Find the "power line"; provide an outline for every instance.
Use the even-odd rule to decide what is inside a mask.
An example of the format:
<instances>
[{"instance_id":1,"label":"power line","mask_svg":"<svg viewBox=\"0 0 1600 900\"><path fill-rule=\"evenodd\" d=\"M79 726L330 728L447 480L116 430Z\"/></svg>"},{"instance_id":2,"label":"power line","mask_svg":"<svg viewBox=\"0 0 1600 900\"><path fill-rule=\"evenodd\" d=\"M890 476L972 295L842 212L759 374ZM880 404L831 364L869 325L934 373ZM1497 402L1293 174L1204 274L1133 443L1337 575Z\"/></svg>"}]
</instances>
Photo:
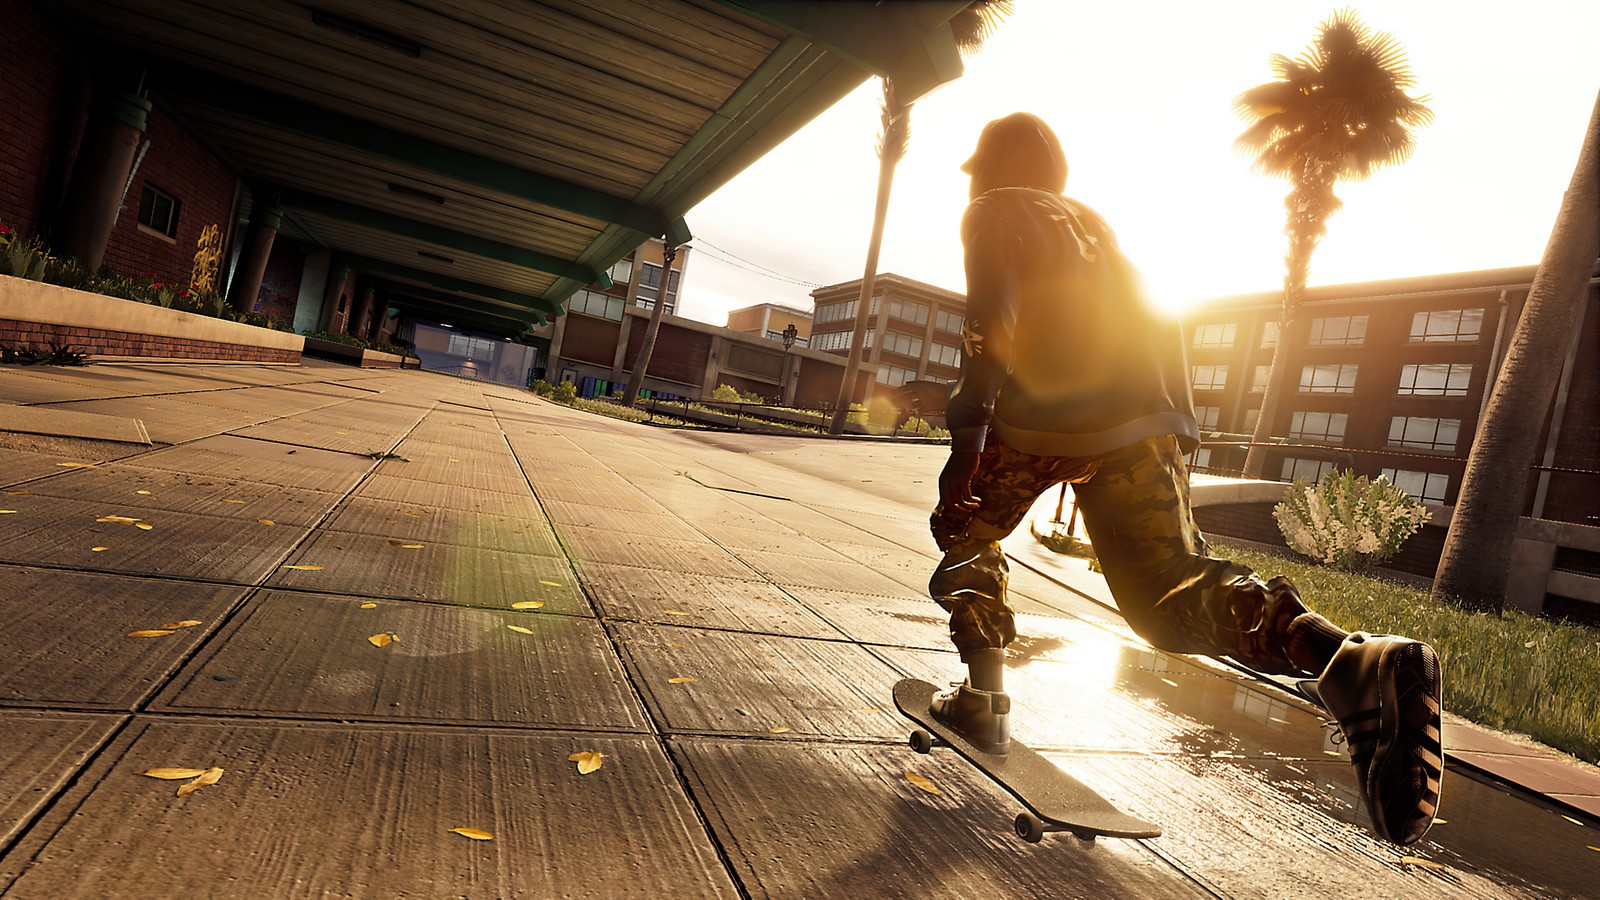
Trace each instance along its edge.
<instances>
[{"instance_id":1,"label":"power line","mask_svg":"<svg viewBox=\"0 0 1600 900\"><path fill-rule=\"evenodd\" d=\"M710 250L713 258L725 264L767 277L805 287L818 288L824 285L782 272L744 258L734 253L709 242L703 238L696 238L692 245L704 252Z\"/></svg>"}]
</instances>

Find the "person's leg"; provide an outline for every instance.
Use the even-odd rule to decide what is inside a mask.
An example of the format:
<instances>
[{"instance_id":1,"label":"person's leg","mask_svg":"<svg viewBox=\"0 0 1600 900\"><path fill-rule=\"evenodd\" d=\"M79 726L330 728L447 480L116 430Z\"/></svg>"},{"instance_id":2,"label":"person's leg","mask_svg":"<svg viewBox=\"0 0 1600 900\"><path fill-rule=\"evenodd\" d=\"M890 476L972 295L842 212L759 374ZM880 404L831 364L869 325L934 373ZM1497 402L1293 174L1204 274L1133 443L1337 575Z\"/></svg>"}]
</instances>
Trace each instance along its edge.
<instances>
[{"instance_id":1,"label":"person's leg","mask_svg":"<svg viewBox=\"0 0 1600 900\"><path fill-rule=\"evenodd\" d=\"M1276 578L1264 583L1247 566L1211 557L1189 508L1187 472L1174 438L1151 439L1107 455L1087 483L1074 486L1085 525L1117 604L1135 631L1160 649L1233 658L1265 673L1317 675L1319 695L1345 734L1374 826L1381 836L1403 845L1419 840L1434 820L1442 774L1440 731L1441 677L1436 653L1426 644L1394 635L1349 634L1307 608L1288 579Z\"/></svg>"}]
</instances>

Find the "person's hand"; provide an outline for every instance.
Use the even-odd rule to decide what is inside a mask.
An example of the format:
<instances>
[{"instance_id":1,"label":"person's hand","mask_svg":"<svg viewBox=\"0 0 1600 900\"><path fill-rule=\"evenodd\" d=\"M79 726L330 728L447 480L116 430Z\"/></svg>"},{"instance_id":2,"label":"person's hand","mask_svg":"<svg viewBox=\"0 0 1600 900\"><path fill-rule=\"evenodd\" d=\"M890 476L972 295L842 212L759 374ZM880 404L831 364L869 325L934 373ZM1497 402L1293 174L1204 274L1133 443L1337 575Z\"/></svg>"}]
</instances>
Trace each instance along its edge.
<instances>
[{"instance_id":1,"label":"person's hand","mask_svg":"<svg viewBox=\"0 0 1600 900\"><path fill-rule=\"evenodd\" d=\"M978 468L980 453L972 451L956 451L951 453L938 478L940 506L946 510L959 509L969 511L977 508L981 500L972 494L971 482Z\"/></svg>"}]
</instances>

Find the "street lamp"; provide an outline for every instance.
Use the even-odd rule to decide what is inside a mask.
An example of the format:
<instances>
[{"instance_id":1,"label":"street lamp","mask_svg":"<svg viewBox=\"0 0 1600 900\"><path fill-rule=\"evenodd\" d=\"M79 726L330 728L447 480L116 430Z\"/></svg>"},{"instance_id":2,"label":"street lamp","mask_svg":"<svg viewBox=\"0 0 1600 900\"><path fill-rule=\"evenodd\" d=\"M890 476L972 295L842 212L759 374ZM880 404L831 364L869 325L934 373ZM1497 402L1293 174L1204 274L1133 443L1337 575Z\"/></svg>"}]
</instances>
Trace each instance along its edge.
<instances>
[{"instance_id":1,"label":"street lamp","mask_svg":"<svg viewBox=\"0 0 1600 900\"><path fill-rule=\"evenodd\" d=\"M797 338L797 326L791 322L785 328L782 334L782 341L784 349L783 365L780 375L780 395L779 400L780 404L786 403L786 386L789 370L788 355Z\"/></svg>"}]
</instances>

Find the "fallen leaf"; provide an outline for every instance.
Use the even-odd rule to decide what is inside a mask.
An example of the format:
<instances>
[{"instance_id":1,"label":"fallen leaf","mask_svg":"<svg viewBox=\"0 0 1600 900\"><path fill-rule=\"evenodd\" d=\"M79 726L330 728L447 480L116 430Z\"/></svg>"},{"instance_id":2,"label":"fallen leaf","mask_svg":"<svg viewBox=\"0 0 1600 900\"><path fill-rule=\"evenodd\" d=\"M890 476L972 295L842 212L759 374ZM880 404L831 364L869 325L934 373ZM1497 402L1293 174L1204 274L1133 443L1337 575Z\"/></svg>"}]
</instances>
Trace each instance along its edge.
<instances>
[{"instance_id":1,"label":"fallen leaf","mask_svg":"<svg viewBox=\"0 0 1600 900\"><path fill-rule=\"evenodd\" d=\"M1399 861L1404 864L1414 865L1428 868L1441 869L1446 867L1433 861L1413 856L1402 856Z\"/></svg>"},{"instance_id":2,"label":"fallen leaf","mask_svg":"<svg viewBox=\"0 0 1600 900\"><path fill-rule=\"evenodd\" d=\"M60 467L69 468L99 469L100 466L92 464L77 462L58 462L56 465Z\"/></svg>"},{"instance_id":3,"label":"fallen leaf","mask_svg":"<svg viewBox=\"0 0 1600 900\"><path fill-rule=\"evenodd\" d=\"M167 780L181 780L195 778L206 773L206 769L192 768L158 767L137 772L138 775Z\"/></svg>"},{"instance_id":4,"label":"fallen leaf","mask_svg":"<svg viewBox=\"0 0 1600 900\"><path fill-rule=\"evenodd\" d=\"M138 529L148 531L153 530L153 526L148 524L142 523L135 523L135 527Z\"/></svg>"},{"instance_id":5,"label":"fallen leaf","mask_svg":"<svg viewBox=\"0 0 1600 900\"><path fill-rule=\"evenodd\" d=\"M211 767L192 781L186 783L178 789L177 796L183 796L207 785L215 784L222 777L224 770L218 767Z\"/></svg>"},{"instance_id":6,"label":"fallen leaf","mask_svg":"<svg viewBox=\"0 0 1600 900\"><path fill-rule=\"evenodd\" d=\"M146 629L129 632L127 636L134 637L156 637L169 635L175 632L171 629Z\"/></svg>"},{"instance_id":7,"label":"fallen leaf","mask_svg":"<svg viewBox=\"0 0 1600 900\"><path fill-rule=\"evenodd\" d=\"M506 627L510 630L523 634L531 635L535 633L532 630L522 626L516 625L507 625Z\"/></svg>"},{"instance_id":8,"label":"fallen leaf","mask_svg":"<svg viewBox=\"0 0 1600 900\"><path fill-rule=\"evenodd\" d=\"M403 515L407 517L420 518L425 517L421 514L411 513L404 513Z\"/></svg>"},{"instance_id":9,"label":"fallen leaf","mask_svg":"<svg viewBox=\"0 0 1600 900\"><path fill-rule=\"evenodd\" d=\"M403 549L423 549L425 545L421 544L403 544L399 546Z\"/></svg>"},{"instance_id":10,"label":"fallen leaf","mask_svg":"<svg viewBox=\"0 0 1600 900\"><path fill-rule=\"evenodd\" d=\"M540 580L539 583L543 585L550 586L563 586L562 583L552 581L544 580Z\"/></svg>"},{"instance_id":11,"label":"fallen leaf","mask_svg":"<svg viewBox=\"0 0 1600 900\"><path fill-rule=\"evenodd\" d=\"M604 754L597 751L581 751L569 755L568 760L578 763L577 770L580 775L587 775L601 768L603 764Z\"/></svg>"},{"instance_id":12,"label":"fallen leaf","mask_svg":"<svg viewBox=\"0 0 1600 900\"><path fill-rule=\"evenodd\" d=\"M493 840L494 835L490 832L473 828L458 827L449 829L449 832L454 833L475 841L488 841Z\"/></svg>"},{"instance_id":13,"label":"fallen leaf","mask_svg":"<svg viewBox=\"0 0 1600 900\"><path fill-rule=\"evenodd\" d=\"M0 509L0 514L14 514L18 511L7 509Z\"/></svg>"},{"instance_id":14,"label":"fallen leaf","mask_svg":"<svg viewBox=\"0 0 1600 900\"><path fill-rule=\"evenodd\" d=\"M273 526L276 524L275 521L268 519L257 519L258 523L264 525Z\"/></svg>"},{"instance_id":15,"label":"fallen leaf","mask_svg":"<svg viewBox=\"0 0 1600 900\"><path fill-rule=\"evenodd\" d=\"M905 778L914 786L928 793L936 795L942 795L942 791L929 779L921 775L914 772L908 771L904 773Z\"/></svg>"},{"instance_id":16,"label":"fallen leaf","mask_svg":"<svg viewBox=\"0 0 1600 900\"><path fill-rule=\"evenodd\" d=\"M1573 817L1569 816L1563 815L1563 818L1575 825L1583 827L1583 822Z\"/></svg>"},{"instance_id":17,"label":"fallen leaf","mask_svg":"<svg viewBox=\"0 0 1600 900\"><path fill-rule=\"evenodd\" d=\"M96 546L91 548L91 552L102 552L107 550L110 548L103 546Z\"/></svg>"},{"instance_id":18,"label":"fallen leaf","mask_svg":"<svg viewBox=\"0 0 1600 900\"><path fill-rule=\"evenodd\" d=\"M398 641L398 637L393 631L371 635L367 640L373 645L380 648L384 647L394 642Z\"/></svg>"},{"instance_id":19,"label":"fallen leaf","mask_svg":"<svg viewBox=\"0 0 1600 900\"><path fill-rule=\"evenodd\" d=\"M683 611L674 609L669 609L662 611L668 615L676 615L681 616L689 614Z\"/></svg>"},{"instance_id":20,"label":"fallen leaf","mask_svg":"<svg viewBox=\"0 0 1600 900\"><path fill-rule=\"evenodd\" d=\"M449 458L449 462L454 463L461 461L457 458Z\"/></svg>"},{"instance_id":21,"label":"fallen leaf","mask_svg":"<svg viewBox=\"0 0 1600 900\"><path fill-rule=\"evenodd\" d=\"M323 566L311 565L285 565L280 568L291 570L304 571L320 571L325 568Z\"/></svg>"},{"instance_id":22,"label":"fallen leaf","mask_svg":"<svg viewBox=\"0 0 1600 900\"><path fill-rule=\"evenodd\" d=\"M769 729L769 733L778 734L787 733L791 731L790 727L780 726Z\"/></svg>"},{"instance_id":23,"label":"fallen leaf","mask_svg":"<svg viewBox=\"0 0 1600 900\"><path fill-rule=\"evenodd\" d=\"M236 499L224 499L222 502L228 503L243 504L247 501L244 500Z\"/></svg>"},{"instance_id":24,"label":"fallen leaf","mask_svg":"<svg viewBox=\"0 0 1600 900\"><path fill-rule=\"evenodd\" d=\"M668 679L668 683L673 684L693 683L697 681L697 679L693 677L674 677Z\"/></svg>"},{"instance_id":25,"label":"fallen leaf","mask_svg":"<svg viewBox=\"0 0 1600 900\"><path fill-rule=\"evenodd\" d=\"M197 626L202 624L202 620L182 620L177 622L166 624L161 626L162 629L179 629Z\"/></svg>"},{"instance_id":26,"label":"fallen leaf","mask_svg":"<svg viewBox=\"0 0 1600 900\"><path fill-rule=\"evenodd\" d=\"M543 607L546 603L543 601L520 601L512 604L510 608L519 610L524 609L535 609Z\"/></svg>"},{"instance_id":27,"label":"fallen leaf","mask_svg":"<svg viewBox=\"0 0 1600 900\"><path fill-rule=\"evenodd\" d=\"M371 602L362 603L359 608L362 609L372 609L377 608L378 604Z\"/></svg>"},{"instance_id":28,"label":"fallen leaf","mask_svg":"<svg viewBox=\"0 0 1600 900\"><path fill-rule=\"evenodd\" d=\"M3 493L9 495L27 495L33 493L28 490L8 490Z\"/></svg>"},{"instance_id":29,"label":"fallen leaf","mask_svg":"<svg viewBox=\"0 0 1600 900\"><path fill-rule=\"evenodd\" d=\"M1593 851L1600 852L1600 847L1590 845L1586 845L1588 850L1589 849Z\"/></svg>"},{"instance_id":30,"label":"fallen leaf","mask_svg":"<svg viewBox=\"0 0 1600 900\"><path fill-rule=\"evenodd\" d=\"M114 515L109 515L103 517L97 518L95 522L104 523L109 523L132 524L141 521L140 519Z\"/></svg>"},{"instance_id":31,"label":"fallen leaf","mask_svg":"<svg viewBox=\"0 0 1600 900\"><path fill-rule=\"evenodd\" d=\"M134 493L141 495L149 495L152 493L147 490L139 490Z\"/></svg>"}]
</instances>

